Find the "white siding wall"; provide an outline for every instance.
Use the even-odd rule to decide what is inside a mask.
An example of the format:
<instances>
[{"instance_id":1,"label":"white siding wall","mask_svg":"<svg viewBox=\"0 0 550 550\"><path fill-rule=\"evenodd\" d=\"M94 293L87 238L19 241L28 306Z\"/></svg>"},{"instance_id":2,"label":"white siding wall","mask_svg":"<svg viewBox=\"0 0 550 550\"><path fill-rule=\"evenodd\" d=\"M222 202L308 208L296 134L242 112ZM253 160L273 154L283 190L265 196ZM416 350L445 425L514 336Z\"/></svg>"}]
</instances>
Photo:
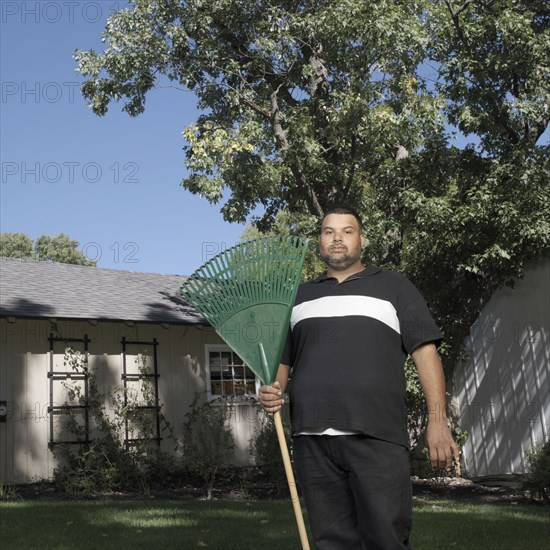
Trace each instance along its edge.
<instances>
[{"instance_id":1,"label":"white siding wall","mask_svg":"<svg viewBox=\"0 0 550 550\"><path fill-rule=\"evenodd\" d=\"M472 476L479 476L526 472L525 453L537 442L546 441L550 434L550 262L530 270L522 280L517 281L514 289L506 288L497 291L472 327L466 343L469 353L468 361L455 367L454 386L458 401L461 427L470 433L463 452L467 471Z\"/></svg>"},{"instance_id":2,"label":"white siding wall","mask_svg":"<svg viewBox=\"0 0 550 550\"><path fill-rule=\"evenodd\" d=\"M16 319L14 323L0 318L0 399L8 402L8 421L0 424L0 483L27 483L51 477L55 465L52 454L48 448L50 423L47 408L49 404L49 380L47 374L49 369L48 342L51 326L49 321ZM121 386L121 340L124 335L128 340L151 341L156 338L158 342L159 399L163 406L163 413L180 439L183 421L196 392L206 392L206 381L204 363L205 345L222 343L211 328L186 326L141 324L130 326L123 323L99 323L57 321L59 333L68 338L82 338L86 333L90 339L90 366L96 370L99 390L108 397L113 387ZM259 406L234 405L231 421L236 447L232 463L238 465L249 464L249 442L259 424ZM58 344L54 358L58 370L63 370L63 344ZM55 402L62 405L66 395L60 382L56 382ZM173 446L166 438L161 444L166 451L173 451ZM140 352L137 346L130 346L129 353ZM135 368L131 357L127 367ZM78 343L73 345L77 349L81 349Z\"/></svg>"},{"instance_id":3,"label":"white siding wall","mask_svg":"<svg viewBox=\"0 0 550 550\"><path fill-rule=\"evenodd\" d=\"M8 421L0 424L0 481L17 482L29 482L48 477L52 469L51 458L48 450L47 409L49 398L47 372L48 366L47 357L43 350L47 350L47 335L43 333L44 325L39 322L10 323L0 320L0 339L2 351L0 357L0 398L8 403ZM43 344L43 336L46 336L46 344Z\"/></svg>"}]
</instances>

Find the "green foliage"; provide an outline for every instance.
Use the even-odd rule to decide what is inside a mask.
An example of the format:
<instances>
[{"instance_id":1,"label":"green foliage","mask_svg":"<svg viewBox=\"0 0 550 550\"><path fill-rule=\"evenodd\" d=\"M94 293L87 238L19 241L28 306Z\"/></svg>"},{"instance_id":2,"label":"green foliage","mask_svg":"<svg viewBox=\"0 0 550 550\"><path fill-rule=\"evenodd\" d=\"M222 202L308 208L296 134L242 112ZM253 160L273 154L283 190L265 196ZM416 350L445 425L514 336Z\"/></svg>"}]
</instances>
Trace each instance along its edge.
<instances>
[{"instance_id":1,"label":"green foliage","mask_svg":"<svg viewBox=\"0 0 550 550\"><path fill-rule=\"evenodd\" d=\"M0 256L3 257L18 258L23 259L33 257L33 242L28 236L22 233L0 233Z\"/></svg>"},{"instance_id":2,"label":"green foliage","mask_svg":"<svg viewBox=\"0 0 550 550\"><path fill-rule=\"evenodd\" d=\"M68 236L62 233L54 237L46 235L39 236L34 243L28 236L22 233L0 233L0 256L23 259L34 259L40 261L47 261L90 266L96 266L96 262L87 259L81 251L76 249L79 245L78 241L71 240Z\"/></svg>"},{"instance_id":3,"label":"green foliage","mask_svg":"<svg viewBox=\"0 0 550 550\"><path fill-rule=\"evenodd\" d=\"M277 498L282 498L288 494L288 485L285 471L280 449L273 415L264 413L262 423L260 428L251 442L250 449L250 454L253 461L263 474L265 474L270 483L276 487L276 494ZM290 437L290 430L287 423L283 423L288 440Z\"/></svg>"},{"instance_id":4,"label":"green foliage","mask_svg":"<svg viewBox=\"0 0 550 550\"><path fill-rule=\"evenodd\" d=\"M94 371L89 368L88 355L67 346L65 351L64 366L79 375L85 375L88 386L88 401L83 390L83 385L76 380L64 383L69 403L77 403L88 408L92 429L88 435L80 417L70 411L64 417L64 431L83 443L79 445L69 444L56 445L53 450L58 464L54 471L54 483L62 490L70 494L81 494L88 495L96 493L116 491L134 485L132 457L127 454L121 441L120 427L106 415L103 399L98 388ZM92 440L90 444L85 444L87 437Z\"/></svg>"},{"instance_id":5,"label":"green foliage","mask_svg":"<svg viewBox=\"0 0 550 550\"><path fill-rule=\"evenodd\" d=\"M428 418L425 399L416 368L411 357L408 357L405 366L406 392L407 423L410 448L413 449L417 446L427 425Z\"/></svg>"},{"instance_id":6,"label":"green foliage","mask_svg":"<svg viewBox=\"0 0 550 550\"><path fill-rule=\"evenodd\" d=\"M9 484L6 484L2 482L0 482L0 501L5 501L12 500L17 497L17 492L14 486Z\"/></svg>"},{"instance_id":7,"label":"green foliage","mask_svg":"<svg viewBox=\"0 0 550 550\"><path fill-rule=\"evenodd\" d=\"M547 504L550 504L550 439L546 443L535 445L529 453L527 453L526 459L530 470L530 474L524 485L527 490L534 496L539 498Z\"/></svg>"},{"instance_id":8,"label":"green foliage","mask_svg":"<svg viewBox=\"0 0 550 550\"><path fill-rule=\"evenodd\" d=\"M550 76L550 32L548 3L544 0L499 0L491 2L466 2L454 0L433 3L427 21L430 38L430 55L439 65L438 91L447 99L446 112L450 122L467 135L478 135L482 145L489 155L497 157L515 148L530 150L547 127L549 115L550 91L548 84Z\"/></svg>"},{"instance_id":9,"label":"green foliage","mask_svg":"<svg viewBox=\"0 0 550 550\"><path fill-rule=\"evenodd\" d=\"M437 125L441 106L414 72L423 57L427 38L420 17L426 2L358 2L347 0L322 3L280 1L264 3L248 0L232 2L221 0L159 2L155 0L135 0L129 8L113 13L105 31L106 49L102 52L76 50L77 69L86 79L81 90L95 113L104 116L111 101L124 100L123 109L134 117L144 111L147 91L168 81L194 91L203 114L184 131L186 162L190 175L183 180L183 186L215 203L221 200L225 187L232 193L222 210L226 219L242 221L258 204L267 207L267 221L286 203L292 212L310 212L317 215L335 198L351 200L360 199L370 165L391 156L397 142L411 148L419 145L418 134Z\"/></svg>"},{"instance_id":10,"label":"green foliage","mask_svg":"<svg viewBox=\"0 0 550 550\"><path fill-rule=\"evenodd\" d=\"M131 448L124 444L124 424L126 416L135 406L132 400L127 401L125 409L115 398L115 413L114 417L108 415L105 409L105 398L99 391L94 370L89 368L88 355L69 347L65 351L64 364L78 375L85 375L88 386L88 397L87 401L81 384L76 380L65 383L68 401L88 407L90 422L89 444L85 444L86 436L85 427L75 414L71 412L65 416L65 431L84 443L79 445L71 444L62 444L54 446L54 454L58 462L54 472L54 481L58 488L70 494L89 495L100 493L129 490L147 493L152 487L164 487L174 478L175 466L171 458L152 443L154 431L149 419L133 418L143 439ZM164 424L166 420L161 415Z\"/></svg>"},{"instance_id":11,"label":"green foliage","mask_svg":"<svg viewBox=\"0 0 550 550\"><path fill-rule=\"evenodd\" d=\"M207 499L211 499L215 481L220 470L230 457L235 446L231 429L228 425L231 405L223 402L213 402L199 403L200 394L196 394L188 412L183 427L183 463L186 468L197 474L203 479L205 486L205 495Z\"/></svg>"},{"instance_id":12,"label":"green foliage","mask_svg":"<svg viewBox=\"0 0 550 550\"><path fill-rule=\"evenodd\" d=\"M254 222L262 231L283 229L316 239L316 220L335 201L347 203L364 215L367 240L364 261L405 272L421 290L447 338L443 354L451 365L459 355L463 339L488 297L500 287L523 275L526 266L549 254L550 146L541 139L548 127L550 36L547 6L543 0L496 0L492 2L454 0L382 1L334 0L330 2L228 0L134 0L127 8L114 13L106 24L104 52L76 50L77 71L85 78L81 91L96 114L104 115L112 101L124 101L123 109L134 117L144 111L147 92L168 83L195 92L202 114L184 132L188 174L181 185L215 203L229 196L221 211L226 220L243 221L259 206L265 213ZM316 270L315 260L308 261L305 277ZM454 140L465 138L470 142L459 149Z\"/></svg>"},{"instance_id":13,"label":"green foliage","mask_svg":"<svg viewBox=\"0 0 550 550\"><path fill-rule=\"evenodd\" d=\"M133 445L134 451L139 455L147 456L149 447L153 444L152 440L156 435L156 421L155 408L157 404L153 383L150 377L152 371L147 358L147 349L138 354L135 360L138 372L142 377L126 387L118 387L113 390L112 397L115 413L121 424L127 425L129 439L134 439ZM160 411L159 416L160 431L158 435L167 434L170 440L176 442L173 428Z\"/></svg>"},{"instance_id":14,"label":"green foliage","mask_svg":"<svg viewBox=\"0 0 550 550\"><path fill-rule=\"evenodd\" d=\"M67 235L61 233L54 237L43 235L37 238L34 246L36 254L38 260L43 261L49 261L90 266L94 266L97 264L87 259L81 251L77 250L79 244L78 241L71 240Z\"/></svg>"},{"instance_id":15,"label":"green foliage","mask_svg":"<svg viewBox=\"0 0 550 550\"><path fill-rule=\"evenodd\" d=\"M453 436L455 441L460 449L462 449L466 441L469 433L463 430L459 427L455 427L453 430Z\"/></svg>"},{"instance_id":16,"label":"green foliage","mask_svg":"<svg viewBox=\"0 0 550 550\"><path fill-rule=\"evenodd\" d=\"M547 183L550 176L550 158L544 151L534 151L530 159L517 151L511 158L498 162L477 157L471 150L460 151L456 150L442 150L439 159L419 159L419 163L440 173L446 171L449 175L443 192L433 193L410 187L403 192L402 197L406 212L404 237L400 253L400 267L419 287L425 296L435 317L443 327L446 338L446 352L451 362L458 356L463 338L486 302L496 289L522 276L528 264L547 256L550 245L550 223L546 214L550 209L550 190Z\"/></svg>"},{"instance_id":17,"label":"green foliage","mask_svg":"<svg viewBox=\"0 0 550 550\"><path fill-rule=\"evenodd\" d=\"M290 215L287 211L281 210L276 214L274 222L272 226L263 230L258 229L254 224L247 227L241 236L241 241L250 240L262 237L277 236L294 236L309 235L312 239L306 255L301 275L301 282L307 281L319 275L322 271L326 270L326 266L319 257L317 250L317 233L316 228L319 222L315 216L299 214Z\"/></svg>"},{"instance_id":18,"label":"green foliage","mask_svg":"<svg viewBox=\"0 0 550 550\"><path fill-rule=\"evenodd\" d=\"M547 126L549 34L544 2L501 0L492 3L427 0L403 2L337 0L318 3L282 0L266 3L244 0L229 2L221 0L185 1L134 0L128 8L114 13L107 22L104 52L76 50L77 69L86 79L81 90L96 114L104 116L111 101L125 100L123 109L134 117L144 111L147 91L168 81L196 93L203 114L185 130L187 167L190 173L182 185L214 202L220 201L226 187L232 194L222 210L227 220L241 220L259 204L267 208L265 219L270 220L283 205L291 212L308 212L318 215L335 199L350 202L362 200L365 189L380 179L380 168L394 162L399 144L412 154L424 151L432 135L445 134L445 116L464 133L479 135L487 151L501 151L521 142L524 149L534 145Z\"/></svg>"}]
</instances>

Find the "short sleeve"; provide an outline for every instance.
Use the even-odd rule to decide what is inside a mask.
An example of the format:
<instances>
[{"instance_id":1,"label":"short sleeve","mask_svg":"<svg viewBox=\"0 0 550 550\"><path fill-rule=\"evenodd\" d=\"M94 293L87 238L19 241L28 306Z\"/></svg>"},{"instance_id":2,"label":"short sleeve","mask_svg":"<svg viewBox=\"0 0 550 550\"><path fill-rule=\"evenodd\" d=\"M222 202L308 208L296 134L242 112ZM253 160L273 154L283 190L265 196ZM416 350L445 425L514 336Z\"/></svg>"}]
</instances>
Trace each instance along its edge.
<instances>
[{"instance_id":1,"label":"short sleeve","mask_svg":"<svg viewBox=\"0 0 550 550\"><path fill-rule=\"evenodd\" d=\"M400 326L402 340L405 351L409 354L413 352L420 345L432 342L438 345L443 338L440 330L433 319L424 299L418 290L407 278L403 276L398 291L398 315Z\"/></svg>"}]
</instances>

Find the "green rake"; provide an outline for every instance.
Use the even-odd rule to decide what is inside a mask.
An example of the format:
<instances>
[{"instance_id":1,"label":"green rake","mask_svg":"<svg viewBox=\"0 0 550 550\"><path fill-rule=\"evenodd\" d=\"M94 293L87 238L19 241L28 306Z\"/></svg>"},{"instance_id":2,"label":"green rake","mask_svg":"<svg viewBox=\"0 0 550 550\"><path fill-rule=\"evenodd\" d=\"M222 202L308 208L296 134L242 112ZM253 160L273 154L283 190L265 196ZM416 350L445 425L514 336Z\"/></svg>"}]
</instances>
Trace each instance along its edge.
<instances>
[{"instance_id":1,"label":"green rake","mask_svg":"<svg viewBox=\"0 0 550 550\"><path fill-rule=\"evenodd\" d=\"M183 284L181 290L183 296L213 327L222 339L236 352L264 384L271 385L275 380L288 329L291 314L309 241L294 237L271 237L242 242L215 256L196 271ZM303 550L310 550L280 414L278 411L273 415Z\"/></svg>"}]
</instances>

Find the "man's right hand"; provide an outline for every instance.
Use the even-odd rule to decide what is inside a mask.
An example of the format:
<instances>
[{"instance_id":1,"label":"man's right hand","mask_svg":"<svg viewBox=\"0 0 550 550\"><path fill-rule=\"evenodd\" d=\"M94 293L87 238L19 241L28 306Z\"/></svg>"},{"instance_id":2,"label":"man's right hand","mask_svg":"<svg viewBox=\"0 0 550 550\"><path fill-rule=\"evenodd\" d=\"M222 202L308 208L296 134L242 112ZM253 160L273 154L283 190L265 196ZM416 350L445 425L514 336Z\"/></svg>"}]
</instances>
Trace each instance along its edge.
<instances>
[{"instance_id":1,"label":"man's right hand","mask_svg":"<svg viewBox=\"0 0 550 550\"><path fill-rule=\"evenodd\" d=\"M272 385L262 385L259 390L258 398L264 410L269 413L274 413L280 410L284 402L279 382L277 381Z\"/></svg>"}]
</instances>

